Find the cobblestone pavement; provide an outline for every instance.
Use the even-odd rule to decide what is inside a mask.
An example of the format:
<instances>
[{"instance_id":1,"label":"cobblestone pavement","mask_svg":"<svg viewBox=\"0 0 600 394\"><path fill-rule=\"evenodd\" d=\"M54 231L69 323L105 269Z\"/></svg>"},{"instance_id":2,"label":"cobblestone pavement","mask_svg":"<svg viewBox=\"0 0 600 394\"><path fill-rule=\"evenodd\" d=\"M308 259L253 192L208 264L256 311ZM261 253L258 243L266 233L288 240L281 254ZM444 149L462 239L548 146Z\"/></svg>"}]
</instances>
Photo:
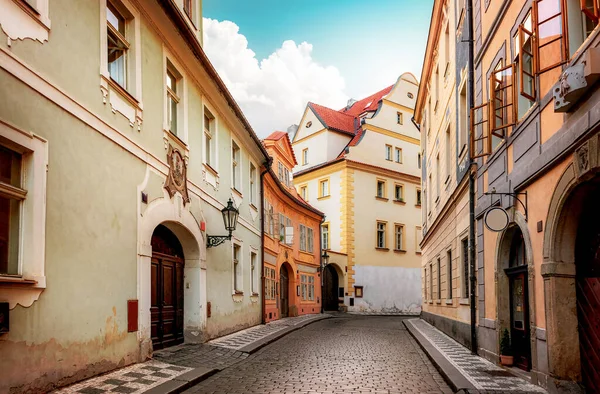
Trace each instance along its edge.
<instances>
[{"instance_id":1,"label":"cobblestone pavement","mask_svg":"<svg viewBox=\"0 0 600 394\"><path fill-rule=\"evenodd\" d=\"M502 392L517 393L546 393L545 390L522 379L514 376L504 369L494 364L479 356L471 354L470 350L466 348L423 320L419 319L409 319L406 324L410 324L428 340L468 381L472 383L477 390L481 393L498 393Z\"/></svg>"},{"instance_id":2,"label":"cobblestone pavement","mask_svg":"<svg viewBox=\"0 0 600 394\"><path fill-rule=\"evenodd\" d=\"M238 351L232 349L228 349L207 344L184 344L154 352L153 359L166 363L184 367L195 368L200 367L213 368L221 370L237 363L247 358L249 354Z\"/></svg>"},{"instance_id":3,"label":"cobblestone pavement","mask_svg":"<svg viewBox=\"0 0 600 394\"><path fill-rule=\"evenodd\" d=\"M320 314L309 314L296 317L285 318L274 321L264 325L260 325L243 330L237 332L208 342L208 344L236 350L242 349L245 346L266 337L267 336L285 329L289 327L298 325L308 321L323 319L324 316Z\"/></svg>"},{"instance_id":4,"label":"cobblestone pavement","mask_svg":"<svg viewBox=\"0 0 600 394\"><path fill-rule=\"evenodd\" d=\"M420 316L420 312L372 312L352 311L346 313L353 315L374 316Z\"/></svg>"},{"instance_id":5,"label":"cobblestone pavement","mask_svg":"<svg viewBox=\"0 0 600 394\"><path fill-rule=\"evenodd\" d=\"M242 362L233 365L188 390L187 393L319 393L323 394L346 393L451 393L451 390L403 325L401 317L353 316L347 315L317 322L292 333L251 355Z\"/></svg>"}]
</instances>

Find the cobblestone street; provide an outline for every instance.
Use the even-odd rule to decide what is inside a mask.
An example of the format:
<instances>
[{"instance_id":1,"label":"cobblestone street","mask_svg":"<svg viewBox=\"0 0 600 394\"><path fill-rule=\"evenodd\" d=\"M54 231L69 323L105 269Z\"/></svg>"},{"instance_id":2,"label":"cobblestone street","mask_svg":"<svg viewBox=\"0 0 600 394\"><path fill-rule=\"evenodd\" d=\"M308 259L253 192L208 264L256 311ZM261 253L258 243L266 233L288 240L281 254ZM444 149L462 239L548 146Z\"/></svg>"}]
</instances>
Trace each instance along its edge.
<instances>
[{"instance_id":1,"label":"cobblestone street","mask_svg":"<svg viewBox=\"0 0 600 394\"><path fill-rule=\"evenodd\" d=\"M251 355L242 362L229 367L188 390L187 393L376 393L450 393L451 390L403 325L401 317L345 316L320 321L294 332Z\"/></svg>"}]
</instances>

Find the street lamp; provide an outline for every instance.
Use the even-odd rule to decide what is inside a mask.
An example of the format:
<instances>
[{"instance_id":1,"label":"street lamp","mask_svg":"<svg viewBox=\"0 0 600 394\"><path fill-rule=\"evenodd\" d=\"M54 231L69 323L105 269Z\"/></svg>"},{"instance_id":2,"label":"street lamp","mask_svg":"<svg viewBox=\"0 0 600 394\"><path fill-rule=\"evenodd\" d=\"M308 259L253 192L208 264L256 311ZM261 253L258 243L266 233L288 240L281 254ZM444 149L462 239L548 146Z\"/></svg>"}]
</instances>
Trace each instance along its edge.
<instances>
[{"instance_id":1,"label":"street lamp","mask_svg":"<svg viewBox=\"0 0 600 394\"><path fill-rule=\"evenodd\" d=\"M324 291L323 293L324 287L324 270L327 265L329 260L329 256L326 249L325 249L321 257L320 269L321 283L321 313L325 312L324 311Z\"/></svg>"},{"instance_id":2,"label":"street lamp","mask_svg":"<svg viewBox=\"0 0 600 394\"><path fill-rule=\"evenodd\" d=\"M230 233L225 236L207 236L207 248L215 247L227 240L231 240L232 236L232 232L236 229L239 210L234 207L231 199L229 199L226 207L221 210L223 218L225 229Z\"/></svg>"}]
</instances>

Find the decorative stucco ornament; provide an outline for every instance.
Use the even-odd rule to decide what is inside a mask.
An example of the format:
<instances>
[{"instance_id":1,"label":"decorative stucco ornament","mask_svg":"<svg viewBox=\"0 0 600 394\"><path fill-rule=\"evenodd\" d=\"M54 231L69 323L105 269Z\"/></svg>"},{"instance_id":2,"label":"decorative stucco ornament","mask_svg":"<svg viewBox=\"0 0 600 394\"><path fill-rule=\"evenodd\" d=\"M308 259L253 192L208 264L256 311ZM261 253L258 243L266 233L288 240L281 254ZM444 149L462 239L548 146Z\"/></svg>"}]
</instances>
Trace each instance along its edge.
<instances>
[{"instance_id":1,"label":"decorative stucco ornament","mask_svg":"<svg viewBox=\"0 0 600 394\"><path fill-rule=\"evenodd\" d=\"M171 198L178 192L181 194L184 206L185 204L190 202L187 187L187 166L183 156L180 151L169 144L168 148L167 159L169 167L169 171L166 182L164 186Z\"/></svg>"}]
</instances>

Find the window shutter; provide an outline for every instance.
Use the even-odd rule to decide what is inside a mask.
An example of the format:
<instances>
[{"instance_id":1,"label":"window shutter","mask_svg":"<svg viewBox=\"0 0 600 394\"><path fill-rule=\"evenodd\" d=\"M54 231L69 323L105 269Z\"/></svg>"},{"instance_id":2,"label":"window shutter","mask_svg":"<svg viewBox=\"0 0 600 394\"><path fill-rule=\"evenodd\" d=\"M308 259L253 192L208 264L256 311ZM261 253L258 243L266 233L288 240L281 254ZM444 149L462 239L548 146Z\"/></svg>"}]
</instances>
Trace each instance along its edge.
<instances>
[{"instance_id":1,"label":"window shutter","mask_svg":"<svg viewBox=\"0 0 600 394\"><path fill-rule=\"evenodd\" d=\"M599 22L599 9L598 0L592 0L591 4L587 4L589 0L580 0L581 10L588 18L595 22Z\"/></svg>"},{"instance_id":2,"label":"window shutter","mask_svg":"<svg viewBox=\"0 0 600 394\"><path fill-rule=\"evenodd\" d=\"M537 73L540 74L555 68L563 64L569 60L569 54L567 38L565 32L567 23L565 10L563 8L564 2L561 0L534 0L533 5L535 22L534 25L534 33L536 37ZM582 0L582 5L585 1L586 0Z\"/></svg>"},{"instance_id":3,"label":"window shutter","mask_svg":"<svg viewBox=\"0 0 600 394\"><path fill-rule=\"evenodd\" d=\"M533 46L533 32L529 31L522 25L520 25L518 30L519 44L519 61L520 65L519 70L519 94L533 101L536 99L536 95L535 72L537 59L535 58ZM533 64L530 71L525 68L527 63L526 59L530 59Z\"/></svg>"},{"instance_id":4,"label":"window shutter","mask_svg":"<svg viewBox=\"0 0 600 394\"><path fill-rule=\"evenodd\" d=\"M516 98L514 81L515 75L515 68L514 63L510 65L493 71L490 77L490 126L491 134L501 138L505 138L507 133L506 129L516 123L517 116L516 111L515 98Z\"/></svg>"},{"instance_id":5,"label":"window shutter","mask_svg":"<svg viewBox=\"0 0 600 394\"><path fill-rule=\"evenodd\" d=\"M491 144L491 139L489 123L489 102L472 108L470 117L471 123L470 141L471 149L471 159L475 159L481 157L489 155L492 149Z\"/></svg>"}]
</instances>

